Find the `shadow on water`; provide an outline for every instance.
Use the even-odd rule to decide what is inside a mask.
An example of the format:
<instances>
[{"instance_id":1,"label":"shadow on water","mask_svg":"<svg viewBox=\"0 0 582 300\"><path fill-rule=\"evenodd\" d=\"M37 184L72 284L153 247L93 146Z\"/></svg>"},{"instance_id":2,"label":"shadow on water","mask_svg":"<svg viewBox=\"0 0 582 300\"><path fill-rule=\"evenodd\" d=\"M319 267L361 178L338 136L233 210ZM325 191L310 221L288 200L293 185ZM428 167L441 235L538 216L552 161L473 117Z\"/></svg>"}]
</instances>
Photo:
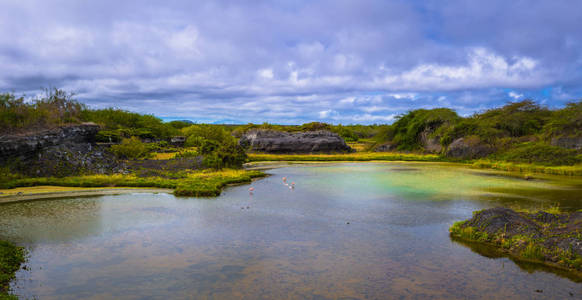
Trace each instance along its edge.
<instances>
[{"instance_id":1,"label":"shadow on water","mask_svg":"<svg viewBox=\"0 0 582 300\"><path fill-rule=\"evenodd\" d=\"M487 258L493 259L508 258L522 270L528 273L532 274L536 272L542 272L551 273L578 283L582 283L582 278L580 275L574 274L563 269L539 263L521 260L505 252L500 250L493 246L481 243L468 241L450 236L451 241L470 249L471 251Z\"/></svg>"}]
</instances>

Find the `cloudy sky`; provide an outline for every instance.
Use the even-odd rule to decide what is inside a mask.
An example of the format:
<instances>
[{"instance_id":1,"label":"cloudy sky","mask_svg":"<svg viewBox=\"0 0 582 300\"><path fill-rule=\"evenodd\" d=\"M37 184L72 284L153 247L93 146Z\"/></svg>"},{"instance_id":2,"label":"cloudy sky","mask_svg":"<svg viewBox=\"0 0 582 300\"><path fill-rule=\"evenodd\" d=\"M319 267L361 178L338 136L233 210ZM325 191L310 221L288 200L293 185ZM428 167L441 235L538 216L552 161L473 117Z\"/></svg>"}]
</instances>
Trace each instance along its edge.
<instances>
[{"instance_id":1,"label":"cloudy sky","mask_svg":"<svg viewBox=\"0 0 582 300\"><path fill-rule=\"evenodd\" d=\"M396 115L415 108L450 107L465 115L511 101L530 98L550 107L559 107L570 101L582 99L582 1L518 1L439 1L298 1L167 1L0 0L0 91L35 97L43 87L57 87L76 93L79 100L94 108L115 107L143 113L150 113L165 119L188 119L199 122L256 123L264 122L294 124L315 121L338 123L391 123Z\"/></svg>"}]
</instances>

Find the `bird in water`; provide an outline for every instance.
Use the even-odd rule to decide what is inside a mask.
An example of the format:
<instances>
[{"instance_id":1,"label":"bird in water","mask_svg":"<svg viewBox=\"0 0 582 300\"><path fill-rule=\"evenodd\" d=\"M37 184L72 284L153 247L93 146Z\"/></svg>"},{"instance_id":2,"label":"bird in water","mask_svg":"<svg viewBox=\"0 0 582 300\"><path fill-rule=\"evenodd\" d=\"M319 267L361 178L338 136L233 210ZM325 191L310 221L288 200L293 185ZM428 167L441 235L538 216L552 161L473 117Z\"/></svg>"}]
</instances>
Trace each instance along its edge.
<instances>
[{"instance_id":1,"label":"bird in water","mask_svg":"<svg viewBox=\"0 0 582 300\"><path fill-rule=\"evenodd\" d=\"M250 195L252 195L254 190L253 186L252 188L251 186L248 190Z\"/></svg>"}]
</instances>

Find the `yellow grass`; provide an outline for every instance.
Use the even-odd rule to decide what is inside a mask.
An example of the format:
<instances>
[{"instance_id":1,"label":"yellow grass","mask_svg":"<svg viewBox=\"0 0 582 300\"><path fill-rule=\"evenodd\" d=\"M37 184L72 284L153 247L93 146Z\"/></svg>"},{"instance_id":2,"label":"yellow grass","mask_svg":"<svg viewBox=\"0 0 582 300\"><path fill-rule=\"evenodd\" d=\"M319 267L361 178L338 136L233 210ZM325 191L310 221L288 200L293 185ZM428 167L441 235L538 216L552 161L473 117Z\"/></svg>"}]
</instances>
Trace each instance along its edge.
<instances>
[{"instance_id":1,"label":"yellow grass","mask_svg":"<svg viewBox=\"0 0 582 300\"><path fill-rule=\"evenodd\" d=\"M153 155L151 158L151 159L158 160L166 160L173 159L175 158L177 154L187 152L193 152L197 151L197 147L189 147L179 150L181 151L162 153L153 153Z\"/></svg>"},{"instance_id":2,"label":"yellow grass","mask_svg":"<svg viewBox=\"0 0 582 300\"><path fill-rule=\"evenodd\" d=\"M438 155L426 154L400 153L376 152L355 152L357 153L339 154L262 154L254 153L248 154L249 161L253 162L262 161L440 161L442 160Z\"/></svg>"}]
</instances>

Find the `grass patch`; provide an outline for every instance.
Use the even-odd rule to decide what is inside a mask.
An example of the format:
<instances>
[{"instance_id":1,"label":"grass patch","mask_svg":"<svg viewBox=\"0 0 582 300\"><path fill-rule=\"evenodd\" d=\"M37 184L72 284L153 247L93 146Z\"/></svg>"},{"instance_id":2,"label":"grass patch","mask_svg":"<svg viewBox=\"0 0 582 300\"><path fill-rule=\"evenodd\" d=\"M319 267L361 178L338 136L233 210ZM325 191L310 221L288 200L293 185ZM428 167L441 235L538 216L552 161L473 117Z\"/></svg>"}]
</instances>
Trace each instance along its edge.
<instances>
[{"instance_id":1,"label":"grass patch","mask_svg":"<svg viewBox=\"0 0 582 300\"><path fill-rule=\"evenodd\" d=\"M132 187L155 188L163 188L174 189L174 194L178 196L219 196L223 187L229 184L251 182L252 178L265 176L265 174L259 171L253 171L229 169L222 170L181 171L179 175L168 178L158 176L146 177L139 177L134 174L94 175L76 176L59 178L53 177L28 178L11 180L0 183L0 188L6 189L20 187L45 186L84 187Z\"/></svg>"},{"instance_id":2,"label":"grass patch","mask_svg":"<svg viewBox=\"0 0 582 300\"><path fill-rule=\"evenodd\" d=\"M474 162L471 166L475 168L488 169L492 169L511 172L530 173L538 173L554 175L575 176L582 176L582 165L564 166L547 166L535 164L519 163L506 162L502 161L495 161L482 159Z\"/></svg>"},{"instance_id":3,"label":"grass patch","mask_svg":"<svg viewBox=\"0 0 582 300\"><path fill-rule=\"evenodd\" d=\"M371 152L355 152L357 153L339 154L260 154L256 153L252 154L248 154L248 159L250 162L269 161L348 161L422 161L433 162L444 161L444 159L437 155L429 154L399 153Z\"/></svg>"},{"instance_id":4,"label":"grass patch","mask_svg":"<svg viewBox=\"0 0 582 300\"><path fill-rule=\"evenodd\" d=\"M0 241L0 300L11 299L17 299L17 297L8 293L9 287L9 282L15 277L15 272L19 269L21 265L25 260L25 251L22 247L18 247L4 241Z\"/></svg>"},{"instance_id":5,"label":"grass patch","mask_svg":"<svg viewBox=\"0 0 582 300\"><path fill-rule=\"evenodd\" d=\"M187 148L182 148L178 151L168 152L156 152L152 153L152 157L149 159L160 160L167 160L174 159L181 154L197 153L197 147L185 147Z\"/></svg>"}]
</instances>

